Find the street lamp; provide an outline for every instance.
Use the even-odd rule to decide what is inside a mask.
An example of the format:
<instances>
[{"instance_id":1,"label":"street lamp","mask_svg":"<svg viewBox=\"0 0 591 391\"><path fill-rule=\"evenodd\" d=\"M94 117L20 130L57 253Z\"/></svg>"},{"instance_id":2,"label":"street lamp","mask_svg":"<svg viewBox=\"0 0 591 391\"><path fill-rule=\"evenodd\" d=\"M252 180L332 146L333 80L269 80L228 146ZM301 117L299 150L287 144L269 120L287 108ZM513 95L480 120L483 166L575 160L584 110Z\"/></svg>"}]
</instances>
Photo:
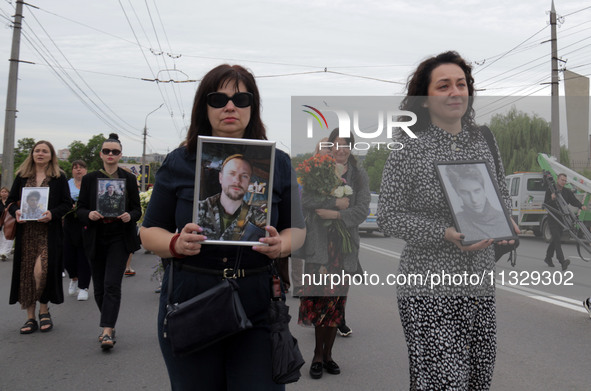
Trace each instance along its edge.
<instances>
[{"instance_id":1,"label":"street lamp","mask_svg":"<svg viewBox=\"0 0 591 391\"><path fill-rule=\"evenodd\" d=\"M141 191L144 192L145 190L145 180L146 176L145 163L146 145L147 129L147 122L148 116L156 111L161 108L164 104L163 102L160 106L152 111L146 115L145 119L145 123L143 137L143 150L141 162L142 171L141 174Z\"/></svg>"}]
</instances>

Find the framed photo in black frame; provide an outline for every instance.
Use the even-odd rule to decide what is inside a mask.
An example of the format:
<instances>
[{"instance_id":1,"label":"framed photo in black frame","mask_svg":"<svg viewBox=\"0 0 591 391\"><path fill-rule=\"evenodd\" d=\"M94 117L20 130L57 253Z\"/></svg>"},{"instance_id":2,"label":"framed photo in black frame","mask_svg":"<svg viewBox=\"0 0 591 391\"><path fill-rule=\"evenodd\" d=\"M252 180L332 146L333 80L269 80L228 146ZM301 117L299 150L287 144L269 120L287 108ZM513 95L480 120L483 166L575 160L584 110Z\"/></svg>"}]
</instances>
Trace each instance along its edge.
<instances>
[{"instance_id":1,"label":"framed photo in black frame","mask_svg":"<svg viewBox=\"0 0 591 391\"><path fill-rule=\"evenodd\" d=\"M193 221L203 229L202 234L209 238L203 243L230 245L260 245L259 238L267 236L265 226L270 224L275 153L275 142L271 141L200 136L198 139L197 150Z\"/></svg>"},{"instance_id":2,"label":"framed photo in black frame","mask_svg":"<svg viewBox=\"0 0 591 391\"><path fill-rule=\"evenodd\" d=\"M97 178L97 212L101 214L103 217L112 218L117 217L125 213L125 201L126 183L125 179Z\"/></svg>"},{"instance_id":3,"label":"framed photo in black frame","mask_svg":"<svg viewBox=\"0 0 591 391\"><path fill-rule=\"evenodd\" d=\"M435 162L436 171L452 213L456 230L466 235L461 244L469 245L485 239L492 239L496 241L517 239L510 217L502 198L496 182L492 180L491 171L486 161L452 161L448 162Z\"/></svg>"}]
</instances>

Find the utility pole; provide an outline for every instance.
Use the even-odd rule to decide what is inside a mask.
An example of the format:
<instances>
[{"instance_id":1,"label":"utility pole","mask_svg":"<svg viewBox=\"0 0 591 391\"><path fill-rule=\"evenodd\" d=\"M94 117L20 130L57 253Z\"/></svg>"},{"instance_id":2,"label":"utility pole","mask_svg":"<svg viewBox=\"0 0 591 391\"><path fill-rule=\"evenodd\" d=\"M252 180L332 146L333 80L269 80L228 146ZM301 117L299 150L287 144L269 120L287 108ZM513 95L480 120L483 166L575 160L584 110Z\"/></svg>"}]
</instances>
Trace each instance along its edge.
<instances>
[{"instance_id":1,"label":"utility pole","mask_svg":"<svg viewBox=\"0 0 591 391\"><path fill-rule=\"evenodd\" d=\"M559 84L558 65L557 42L557 34L556 30L557 26L557 21L554 1L552 0L550 15L551 39L551 155L555 157L560 163L560 138L559 115Z\"/></svg>"},{"instance_id":2,"label":"utility pole","mask_svg":"<svg viewBox=\"0 0 591 391\"><path fill-rule=\"evenodd\" d=\"M144 192L145 190L145 180L146 176L145 163L146 145L147 129L147 122L148 116L156 111L161 108L164 104L163 102L160 106L146 115L145 122L143 137L143 150L141 162L142 171L141 174L141 191Z\"/></svg>"},{"instance_id":3,"label":"utility pole","mask_svg":"<svg viewBox=\"0 0 591 391\"><path fill-rule=\"evenodd\" d=\"M1 185L10 189L12 185L14 173L14 157L15 129L17 94L18 70L20 50L20 40L22 25L22 17L23 1L16 0L16 11L14 17L12 46L11 51L7 92L5 122L3 148Z\"/></svg>"}]
</instances>

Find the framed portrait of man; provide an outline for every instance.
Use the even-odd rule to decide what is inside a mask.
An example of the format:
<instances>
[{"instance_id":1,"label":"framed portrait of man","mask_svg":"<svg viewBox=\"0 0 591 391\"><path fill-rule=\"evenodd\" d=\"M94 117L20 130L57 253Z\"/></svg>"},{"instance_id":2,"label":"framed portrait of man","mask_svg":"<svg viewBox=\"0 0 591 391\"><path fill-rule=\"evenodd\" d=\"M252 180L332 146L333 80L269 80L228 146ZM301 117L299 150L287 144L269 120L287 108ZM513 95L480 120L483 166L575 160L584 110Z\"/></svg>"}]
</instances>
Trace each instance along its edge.
<instances>
[{"instance_id":1,"label":"framed portrait of man","mask_svg":"<svg viewBox=\"0 0 591 391\"><path fill-rule=\"evenodd\" d=\"M21 200L21 220L31 221L35 221L43 217L43 213L47 212L48 205L49 187L25 187L22 189Z\"/></svg>"},{"instance_id":2,"label":"framed portrait of man","mask_svg":"<svg viewBox=\"0 0 591 391\"><path fill-rule=\"evenodd\" d=\"M275 151L275 142L262 140L237 139L199 136L197 150L193 221L203 229L202 234L209 238L203 243L231 245L262 245L258 240L267 235L265 226L270 224Z\"/></svg>"},{"instance_id":3,"label":"framed portrait of man","mask_svg":"<svg viewBox=\"0 0 591 391\"><path fill-rule=\"evenodd\" d=\"M485 239L494 239L495 241L516 239L517 238L510 220L510 216L501 195L496 182L492 180L491 171L486 161L453 161L451 162L436 162L436 169L437 173L452 213L456 230L465 235L462 244L469 245Z\"/></svg>"},{"instance_id":4,"label":"framed portrait of man","mask_svg":"<svg viewBox=\"0 0 591 391\"><path fill-rule=\"evenodd\" d=\"M126 183L125 179L98 178L97 195L97 203L96 210L104 217L112 218L119 216L125 212L126 187Z\"/></svg>"}]
</instances>

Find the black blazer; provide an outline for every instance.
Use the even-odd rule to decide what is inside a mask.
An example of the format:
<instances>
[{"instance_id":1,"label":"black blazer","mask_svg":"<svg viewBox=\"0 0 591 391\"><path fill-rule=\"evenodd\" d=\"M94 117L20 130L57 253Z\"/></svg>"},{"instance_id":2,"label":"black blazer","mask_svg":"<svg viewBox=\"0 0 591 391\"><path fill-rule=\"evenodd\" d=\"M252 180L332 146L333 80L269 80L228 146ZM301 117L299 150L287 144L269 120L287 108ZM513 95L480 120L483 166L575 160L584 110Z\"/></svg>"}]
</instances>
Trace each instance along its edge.
<instances>
[{"instance_id":1,"label":"black blazer","mask_svg":"<svg viewBox=\"0 0 591 391\"><path fill-rule=\"evenodd\" d=\"M89 220L89 212L96 210L98 183L97 178L109 178L100 171L95 171L86 175L82 179L78 203L77 216L85 228L83 235L83 241L87 257L90 261L94 260L96 252L96 237L98 224L103 224L100 220L96 221ZM131 220L127 223L123 223L124 227L124 240L127 252L132 253L139 249L137 238L136 223L141 217L141 207L136 176L126 171L119 167L117 170L118 177L126 180L126 192L125 211L130 214Z\"/></svg>"}]
</instances>

